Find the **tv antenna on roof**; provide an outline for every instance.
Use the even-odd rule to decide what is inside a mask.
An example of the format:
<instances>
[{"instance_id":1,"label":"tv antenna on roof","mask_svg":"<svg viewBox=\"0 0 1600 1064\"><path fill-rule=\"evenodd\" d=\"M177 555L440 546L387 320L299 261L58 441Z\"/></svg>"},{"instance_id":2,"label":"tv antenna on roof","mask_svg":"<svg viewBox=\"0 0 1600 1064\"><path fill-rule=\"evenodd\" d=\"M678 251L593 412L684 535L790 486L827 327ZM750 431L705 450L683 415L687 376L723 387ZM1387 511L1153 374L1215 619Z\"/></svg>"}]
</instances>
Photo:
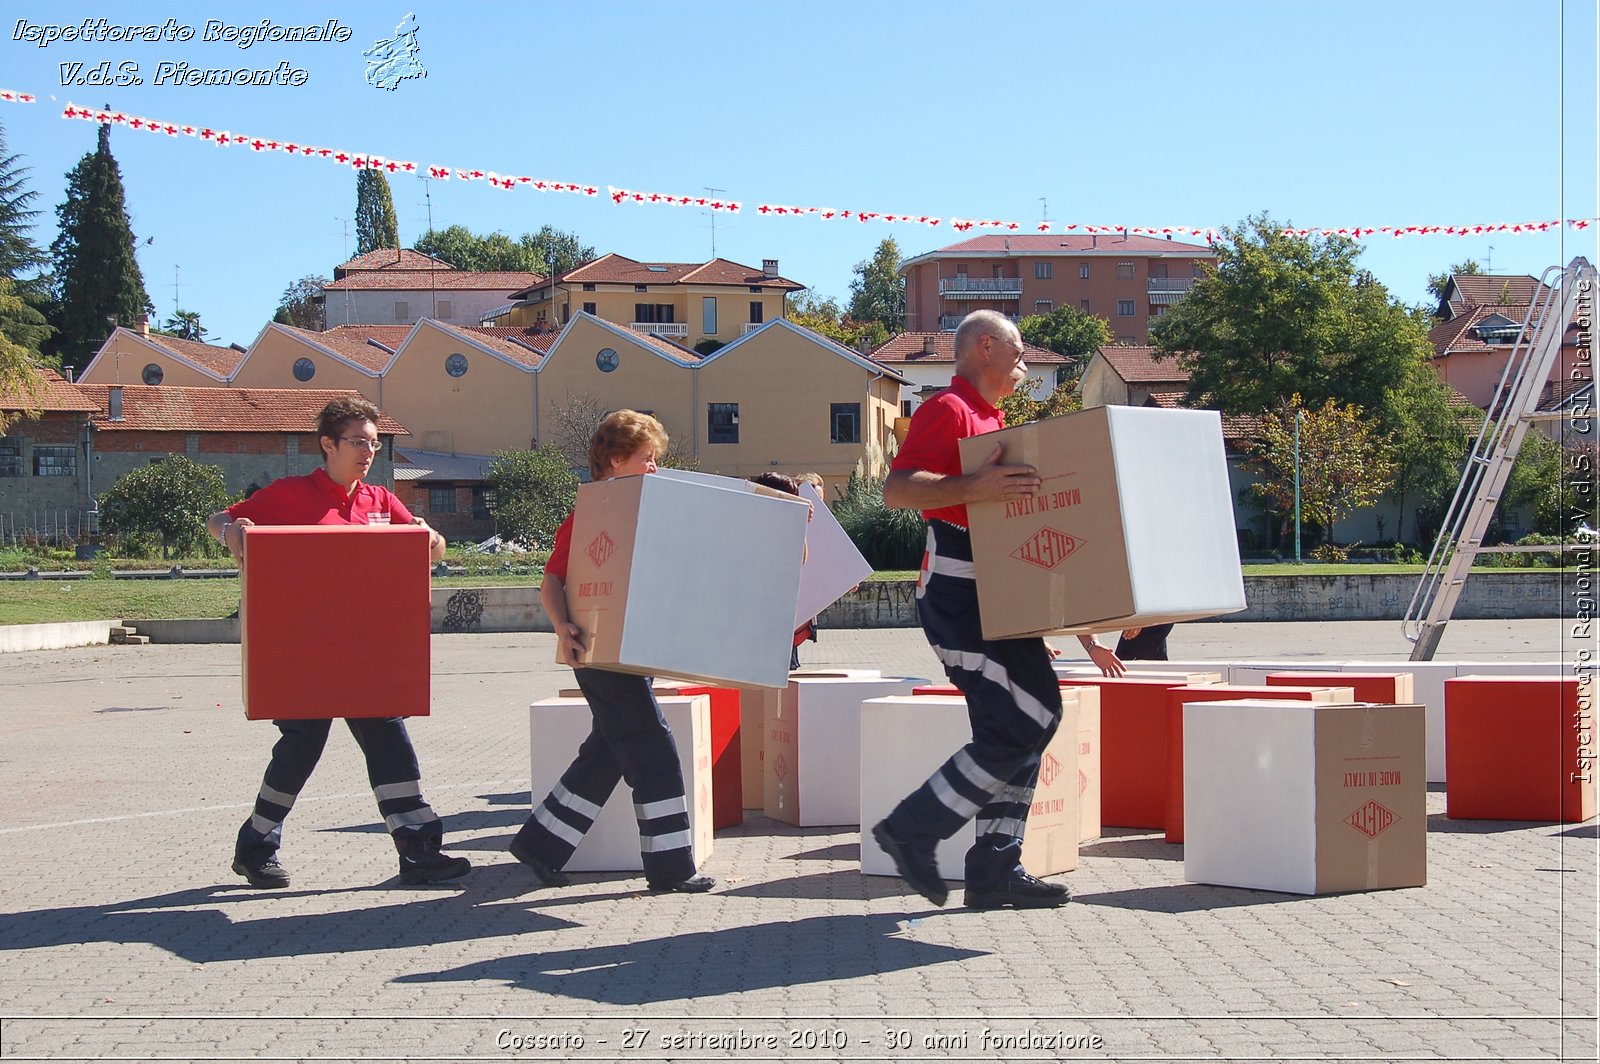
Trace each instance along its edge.
<instances>
[{"instance_id":1,"label":"tv antenna on roof","mask_svg":"<svg viewBox=\"0 0 1600 1064\"><path fill-rule=\"evenodd\" d=\"M716 259L716 227L717 211L713 210L709 212L711 221L710 225L711 231L711 258ZM726 191L725 189L715 188L707 186L703 186L704 190L715 196Z\"/></svg>"},{"instance_id":2,"label":"tv antenna on roof","mask_svg":"<svg viewBox=\"0 0 1600 1064\"><path fill-rule=\"evenodd\" d=\"M1050 221L1048 213L1048 206L1046 197L1039 197L1042 207L1042 223L1047 226Z\"/></svg>"}]
</instances>

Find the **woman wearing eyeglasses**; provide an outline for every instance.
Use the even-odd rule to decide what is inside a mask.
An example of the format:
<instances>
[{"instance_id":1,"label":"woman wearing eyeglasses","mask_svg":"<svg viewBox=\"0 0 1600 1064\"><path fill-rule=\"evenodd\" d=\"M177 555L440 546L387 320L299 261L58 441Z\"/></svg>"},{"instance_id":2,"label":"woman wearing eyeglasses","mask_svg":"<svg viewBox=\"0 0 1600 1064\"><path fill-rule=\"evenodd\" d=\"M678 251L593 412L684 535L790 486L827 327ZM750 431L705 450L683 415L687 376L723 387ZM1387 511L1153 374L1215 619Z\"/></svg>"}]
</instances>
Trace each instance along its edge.
<instances>
[{"instance_id":1,"label":"woman wearing eyeglasses","mask_svg":"<svg viewBox=\"0 0 1600 1064\"><path fill-rule=\"evenodd\" d=\"M315 429L324 464L309 475L280 478L208 519L208 529L241 565L245 546L244 525L424 525L387 489L363 481L382 445L378 437L379 410L367 400L356 397L334 400L320 412ZM400 882L418 884L458 878L471 869L468 859L441 854L442 825L421 793L418 761L402 718L345 718L365 757L370 784L399 854ZM331 719L276 720L280 732L251 815L239 829L232 868L256 888L287 888L291 877L277 860L283 822L319 760L330 731ZM429 528L431 561L443 559L444 538Z\"/></svg>"}]
</instances>

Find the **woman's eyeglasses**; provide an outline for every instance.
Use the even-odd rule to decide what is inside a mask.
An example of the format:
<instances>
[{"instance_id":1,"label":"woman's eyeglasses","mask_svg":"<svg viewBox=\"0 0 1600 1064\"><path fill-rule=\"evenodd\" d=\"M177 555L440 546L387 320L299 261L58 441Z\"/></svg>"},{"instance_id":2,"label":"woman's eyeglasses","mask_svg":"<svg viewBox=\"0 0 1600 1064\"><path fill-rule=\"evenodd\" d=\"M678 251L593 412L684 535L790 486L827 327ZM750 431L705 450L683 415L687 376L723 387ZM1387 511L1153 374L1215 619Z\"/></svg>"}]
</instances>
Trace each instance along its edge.
<instances>
[{"instance_id":1,"label":"woman's eyeglasses","mask_svg":"<svg viewBox=\"0 0 1600 1064\"><path fill-rule=\"evenodd\" d=\"M370 440L364 437L340 437L342 441L350 444L359 449L364 449L375 453L382 450L384 444L379 440Z\"/></svg>"}]
</instances>

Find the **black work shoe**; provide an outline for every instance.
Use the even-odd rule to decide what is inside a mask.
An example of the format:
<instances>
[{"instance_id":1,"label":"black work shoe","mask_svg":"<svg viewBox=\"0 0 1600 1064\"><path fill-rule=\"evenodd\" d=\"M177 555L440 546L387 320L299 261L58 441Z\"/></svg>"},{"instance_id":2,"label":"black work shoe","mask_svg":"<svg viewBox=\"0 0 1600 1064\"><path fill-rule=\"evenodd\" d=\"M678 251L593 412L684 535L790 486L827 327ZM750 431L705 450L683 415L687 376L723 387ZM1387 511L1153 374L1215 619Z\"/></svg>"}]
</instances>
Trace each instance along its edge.
<instances>
[{"instance_id":1,"label":"black work shoe","mask_svg":"<svg viewBox=\"0 0 1600 1064\"><path fill-rule=\"evenodd\" d=\"M454 879L464 876L472 866L466 858L448 856L436 850L426 850L412 855L401 855L399 859L399 880L402 885L418 885Z\"/></svg>"},{"instance_id":2,"label":"black work shoe","mask_svg":"<svg viewBox=\"0 0 1600 1064\"><path fill-rule=\"evenodd\" d=\"M948 887L938 872L935 853L932 847L917 847L898 837L884 819L872 828L872 836L887 855L893 860L898 875L918 893L936 906L944 906L948 896Z\"/></svg>"},{"instance_id":3,"label":"black work shoe","mask_svg":"<svg viewBox=\"0 0 1600 1064\"><path fill-rule=\"evenodd\" d=\"M697 874L681 880L655 880L647 881L647 885L652 892L664 893L704 893L710 891L716 884L715 880L706 876Z\"/></svg>"},{"instance_id":4,"label":"black work shoe","mask_svg":"<svg viewBox=\"0 0 1600 1064\"><path fill-rule=\"evenodd\" d=\"M1019 872L994 887L982 888L967 887L962 901L966 907L978 909L1019 908L1053 908L1071 900L1070 889L1064 885L1044 882L1025 872Z\"/></svg>"},{"instance_id":5,"label":"black work shoe","mask_svg":"<svg viewBox=\"0 0 1600 1064\"><path fill-rule=\"evenodd\" d=\"M511 854L531 871L538 885L546 887L556 887L568 885L570 881L570 876L545 862L514 840L508 849Z\"/></svg>"},{"instance_id":6,"label":"black work shoe","mask_svg":"<svg viewBox=\"0 0 1600 1064\"><path fill-rule=\"evenodd\" d=\"M246 864L243 860L236 858L231 867L235 873L245 877L251 886L260 889L279 889L288 887L290 883L289 873L279 864L275 853L254 864Z\"/></svg>"}]
</instances>

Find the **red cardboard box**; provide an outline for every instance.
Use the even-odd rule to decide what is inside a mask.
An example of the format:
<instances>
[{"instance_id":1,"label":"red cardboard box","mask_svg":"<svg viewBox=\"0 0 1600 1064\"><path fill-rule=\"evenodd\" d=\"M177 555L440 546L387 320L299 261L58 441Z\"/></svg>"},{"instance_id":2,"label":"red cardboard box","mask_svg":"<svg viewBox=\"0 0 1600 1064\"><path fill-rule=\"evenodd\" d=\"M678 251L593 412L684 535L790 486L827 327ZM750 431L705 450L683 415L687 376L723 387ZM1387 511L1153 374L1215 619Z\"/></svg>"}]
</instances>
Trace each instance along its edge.
<instances>
[{"instance_id":1,"label":"red cardboard box","mask_svg":"<svg viewBox=\"0 0 1600 1064\"><path fill-rule=\"evenodd\" d=\"M1453 819L1518 820L1575 823L1586 821L1596 814L1593 697L1580 704L1578 678L1553 676L1469 676L1445 680L1445 748L1447 771L1447 816Z\"/></svg>"},{"instance_id":2,"label":"red cardboard box","mask_svg":"<svg viewBox=\"0 0 1600 1064\"><path fill-rule=\"evenodd\" d=\"M1262 687L1226 684L1208 684L1174 688L1169 691L1166 715L1166 739L1165 840L1170 844L1184 842L1184 773L1183 704L1206 701L1259 700L1285 700L1308 701L1327 704L1348 704L1356 701L1351 687L1312 685L1296 687L1281 685Z\"/></svg>"},{"instance_id":3,"label":"red cardboard box","mask_svg":"<svg viewBox=\"0 0 1600 1064\"><path fill-rule=\"evenodd\" d=\"M1159 829L1164 827L1166 811L1167 715L1167 692L1186 683L1180 674L1169 679L1080 676L1070 678L1073 686L1096 687L1100 690L1100 819L1102 826Z\"/></svg>"},{"instance_id":4,"label":"red cardboard box","mask_svg":"<svg viewBox=\"0 0 1600 1064\"><path fill-rule=\"evenodd\" d=\"M303 719L426 716L430 709L429 533L419 526L329 526L247 526L241 580L241 675L247 719ZM346 605L332 621L325 605L333 600Z\"/></svg>"}]
</instances>

